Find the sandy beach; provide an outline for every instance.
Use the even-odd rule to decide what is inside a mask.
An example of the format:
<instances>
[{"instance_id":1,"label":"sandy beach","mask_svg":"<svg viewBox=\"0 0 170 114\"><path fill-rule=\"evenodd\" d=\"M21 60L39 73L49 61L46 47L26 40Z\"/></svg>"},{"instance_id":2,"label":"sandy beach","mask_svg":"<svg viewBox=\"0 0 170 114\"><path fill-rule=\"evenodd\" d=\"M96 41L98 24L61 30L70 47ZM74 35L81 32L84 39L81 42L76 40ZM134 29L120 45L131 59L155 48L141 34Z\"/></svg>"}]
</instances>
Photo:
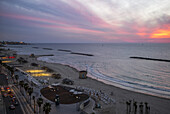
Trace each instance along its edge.
<instances>
[{"instance_id":1,"label":"sandy beach","mask_svg":"<svg viewBox=\"0 0 170 114\"><path fill-rule=\"evenodd\" d=\"M47 77L48 76L34 77L39 80L41 79L45 79L49 78L50 82L50 84L55 83L62 83L62 81L64 78L68 78L74 81L74 85L69 85L76 88L77 86L83 87L90 88L97 91L100 91L106 94L110 98L114 99L115 101L115 103L109 103L107 104L102 101L98 100L96 101L99 102L101 104L102 108L100 109L93 109L95 110L97 114L126 114L126 106L127 108L126 102L130 100L132 101L136 101L139 108L140 101L141 102L145 103L146 101L150 107L150 114L169 114L170 110L169 106L170 102L170 99L162 98L145 94L141 93L139 93L123 89L113 86L105 84L105 83L98 81L89 77L86 79L79 79L79 71L71 66L54 63L49 63L42 61L38 61L36 58L40 56L36 56L35 58L31 58L27 55L17 55L17 58L21 57L28 61L28 63L21 64L23 66L19 68L25 71L27 70L34 69L41 69L42 66L46 66L55 71L52 73L57 73L61 74L61 79L55 79L49 76ZM32 63L36 63L40 66L36 67L29 65ZM15 63L10 63L16 65L20 64L18 62L13 62ZM137 114L139 113L139 109L138 110L137 108ZM144 112L143 114L146 112L144 110ZM134 104L130 105L133 106L133 105Z\"/></svg>"}]
</instances>

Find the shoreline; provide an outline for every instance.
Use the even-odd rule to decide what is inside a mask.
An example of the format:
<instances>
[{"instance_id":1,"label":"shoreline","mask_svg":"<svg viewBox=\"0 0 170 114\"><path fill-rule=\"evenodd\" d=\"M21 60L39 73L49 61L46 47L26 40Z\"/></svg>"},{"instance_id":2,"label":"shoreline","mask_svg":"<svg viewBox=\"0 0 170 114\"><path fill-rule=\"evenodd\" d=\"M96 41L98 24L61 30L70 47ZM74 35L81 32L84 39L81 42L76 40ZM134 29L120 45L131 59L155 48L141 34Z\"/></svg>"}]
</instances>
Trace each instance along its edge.
<instances>
[{"instance_id":1,"label":"shoreline","mask_svg":"<svg viewBox=\"0 0 170 114\"><path fill-rule=\"evenodd\" d=\"M95 90L100 90L108 95L112 98L116 100L116 104L109 105L109 106L99 101L99 103L101 103L103 108L95 110L96 111L99 113L107 113L109 110L109 114L111 114L115 112L119 114L124 114L126 111L126 101L130 100L134 100L138 102L148 102L148 103L151 107L151 114L154 113L161 112L161 114L168 114L170 110L168 107L168 104L170 104L170 99L162 97L151 95L145 93L137 92L125 89L112 85L107 84L96 79L89 77L86 79L79 79L78 74L78 70L72 66L59 63L49 63L44 61L38 60L36 59L40 56L36 56L35 58L29 58L29 55L20 55L19 53L18 57L22 57L27 58L28 62L27 64L33 63L34 62L40 65L41 66L46 66L54 70L54 72L60 73L62 77L61 79L54 79L50 77L50 79L51 83L56 82L61 82L63 78L68 78L72 80L74 80L75 84L72 86L81 86L91 88ZM20 68L25 71L27 69L34 68L31 66L26 65L22 64L25 66ZM45 79L48 77L34 77L37 79ZM111 95L111 92L113 92L113 95ZM117 107L115 108L113 110L113 107ZM160 104L162 105L160 108Z\"/></svg>"},{"instance_id":2,"label":"shoreline","mask_svg":"<svg viewBox=\"0 0 170 114\"><path fill-rule=\"evenodd\" d=\"M127 89L117 86L113 84L108 84L111 83L113 83L108 81L109 83L107 83L107 80L105 84L105 80L103 82L102 79L95 77L94 78L90 76L87 75L88 78L95 81L108 85L108 86L112 86L119 89L127 90L128 91L137 93L146 95L160 98L170 100L170 98L166 97L161 96L163 97L154 94L144 93L145 92L135 91L134 89L134 91L127 88ZM56 63L48 62L40 60L36 60L38 61L45 62L51 64L56 64L61 65L72 68L74 70L77 72L78 72L80 71L76 68L70 65L60 63ZM37 59L40 57L44 57L42 56L38 56Z\"/></svg>"},{"instance_id":3,"label":"shoreline","mask_svg":"<svg viewBox=\"0 0 170 114\"><path fill-rule=\"evenodd\" d=\"M87 77L91 80L93 80L106 85L116 87L114 88L121 89L127 91L128 91L132 92L146 95L159 98L161 99L170 100L170 98L163 97L154 95L153 93L153 95L151 94L144 93L135 91L128 89L126 89L119 87L118 86L106 83L101 80L102 81L99 81L100 79L93 78L87 75ZM66 64L58 63L52 63L55 64L62 65L66 67L70 67L71 68L77 72L79 72L79 70L72 66ZM38 61L45 62L45 61L38 60ZM49 63L51 62L47 62L45 63Z\"/></svg>"}]
</instances>

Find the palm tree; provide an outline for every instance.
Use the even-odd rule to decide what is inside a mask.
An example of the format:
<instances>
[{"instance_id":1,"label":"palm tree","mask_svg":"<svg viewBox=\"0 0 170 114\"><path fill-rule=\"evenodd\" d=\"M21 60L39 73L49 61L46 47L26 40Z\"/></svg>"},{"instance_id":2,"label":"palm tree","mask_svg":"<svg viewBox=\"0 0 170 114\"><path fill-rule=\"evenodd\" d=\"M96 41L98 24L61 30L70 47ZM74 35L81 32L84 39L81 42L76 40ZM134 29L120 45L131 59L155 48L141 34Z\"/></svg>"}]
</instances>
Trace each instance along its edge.
<instances>
[{"instance_id":1,"label":"palm tree","mask_svg":"<svg viewBox=\"0 0 170 114\"><path fill-rule=\"evenodd\" d=\"M8 69L11 73L11 77L13 78L14 72L14 68L9 66Z\"/></svg>"},{"instance_id":2,"label":"palm tree","mask_svg":"<svg viewBox=\"0 0 170 114\"><path fill-rule=\"evenodd\" d=\"M39 114L41 111L41 106L43 103L43 99L41 97L37 99L37 103L39 107Z\"/></svg>"},{"instance_id":3,"label":"palm tree","mask_svg":"<svg viewBox=\"0 0 170 114\"><path fill-rule=\"evenodd\" d=\"M25 91L27 91L29 86L28 83L25 83L24 86Z\"/></svg>"},{"instance_id":4,"label":"palm tree","mask_svg":"<svg viewBox=\"0 0 170 114\"><path fill-rule=\"evenodd\" d=\"M35 96L32 97L34 101L34 113L36 113L35 108Z\"/></svg>"},{"instance_id":5,"label":"palm tree","mask_svg":"<svg viewBox=\"0 0 170 114\"><path fill-rule=\"evenodd\" d=\"M20 90L21 92L21 88L24 87L24 81L23 80L19 82L20 88Z\"/></svg>"},{"instance_id":6,"label":"palm tree","mask_svg":"<svg viewBox=\"0 0 170 114\"><path fill-rule=\"evenodd\" d=\"M15 75L15 79L17 80L17 85L18 83L19 76L17 75Z\"/></svg>"},{"instance_id":7,"label":"palm tree","mask_svg":"<svg viewBox=\"0 0 170 114\"><path fill-rule=\"evenodd\" d=\"M25 94L27 95L27 91L29 87L28 83L26 83L24 84ZM26 97L27 97L27 96L26 96Z\"/></svg>"},{"instance_id":8,"label":"palm tree","mask_svg":"<svg viewBox=\"0 0 170 114\"><path fill-rule=\"evenodd\" d=\"M30 106L31 104L31 95L33 92L33 88L29 87L28 89L28 93L30 97Z\"/></svg>"},{"instance_id":9,"label":"palm tree","mask_svg":"<svg viewBox=\"0 0 170 114\"><path fill-rule=\"evenodd\" d=\"M49 114L49 113L51 110L51 104L49 103L45 103L43 107L43 111L45 111L45 114Z\"/></svg>"}]
</instances>

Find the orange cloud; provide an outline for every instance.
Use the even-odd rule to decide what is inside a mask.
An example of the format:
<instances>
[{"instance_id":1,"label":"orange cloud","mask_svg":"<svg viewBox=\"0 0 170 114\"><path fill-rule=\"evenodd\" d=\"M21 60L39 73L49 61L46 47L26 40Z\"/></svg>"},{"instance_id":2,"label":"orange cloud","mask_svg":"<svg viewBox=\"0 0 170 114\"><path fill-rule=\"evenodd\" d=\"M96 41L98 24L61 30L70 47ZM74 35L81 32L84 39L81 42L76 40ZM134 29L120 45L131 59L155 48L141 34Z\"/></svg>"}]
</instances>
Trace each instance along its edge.
<instances>
[{"instance_id":1,"label":"orange cloud","mask_svg":"<svg viewBox=\"0 0 170 114\"><path fill-rule=\"evenodd\" d=\"M152 33L150 37L153 38L170 38L170 29L167 30L161 29L157 30L156 31Z\"/></svg>"}]
</instances>

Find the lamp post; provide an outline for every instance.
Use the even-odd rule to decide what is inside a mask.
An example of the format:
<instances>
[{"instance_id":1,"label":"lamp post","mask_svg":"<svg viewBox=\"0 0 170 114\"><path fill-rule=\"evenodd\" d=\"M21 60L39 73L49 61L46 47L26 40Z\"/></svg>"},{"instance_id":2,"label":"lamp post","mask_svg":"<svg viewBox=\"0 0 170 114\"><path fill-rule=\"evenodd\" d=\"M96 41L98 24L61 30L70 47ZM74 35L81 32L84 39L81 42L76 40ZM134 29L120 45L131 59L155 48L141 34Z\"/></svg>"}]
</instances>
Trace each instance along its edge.
<instances>
[{"instance_id":1,"label":"lamp post","mask_svg":"<svg viewBox=\"0 0 170 114\"><path fill-rule=\"evenodd\" d=\"M76 104L76 110L79 111L80 109L80 100L79 102L80 98L79 96L76 96L76 98L78 101Z\"/></svg>"},{"instance_id":2,"label":"lamp post","mask_svg":"<svg viewBox=\"0 0 170 114\"><path fill-rule=\"evenodd\" d=\"M34 113L36 113L35 108L35 96L32 97L34 101Z\"/></svg>"},{"instance_id":3,"label":"lamp post","mask_svg":"<svg viewBox=\"0 0 170 114\"><path fill-rule=\"evenodd\" d=\"M41 106L43 103L43 99L41 97L37 99L37 103L39 107L39 114L41 111Z\"/></svg>"},{"instance_id":4,"label":"lamp post","mask_svg":"<svg viewBox=\"0 0 170 114\"><path fill-rule=\"evenodd\" d=\"M50 78L47 78L49 84L50 86Z\"/></svg>"}]
</instances>

